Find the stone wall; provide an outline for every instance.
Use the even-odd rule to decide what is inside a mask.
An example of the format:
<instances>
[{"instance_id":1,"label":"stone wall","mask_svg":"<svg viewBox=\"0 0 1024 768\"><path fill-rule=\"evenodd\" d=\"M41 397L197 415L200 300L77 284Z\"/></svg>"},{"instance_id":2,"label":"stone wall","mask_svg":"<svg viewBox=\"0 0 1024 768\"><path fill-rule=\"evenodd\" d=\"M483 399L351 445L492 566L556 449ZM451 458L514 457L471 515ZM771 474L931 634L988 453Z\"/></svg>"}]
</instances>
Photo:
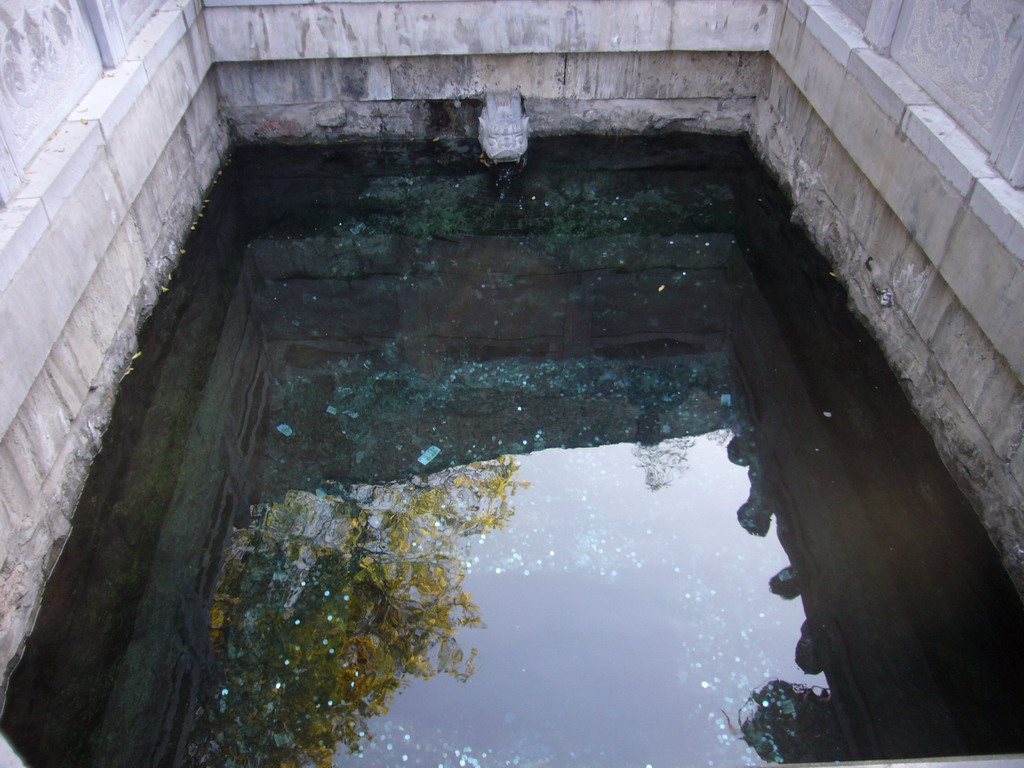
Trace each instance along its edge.
<instances>
[{"instance_id":1,"label":"stone wall","mask_svg":"<svg viewBox=\"0 0 1024 768\"><path fill-rule=\"evenodd\" d=\"M795 214L831 258L855 308L873 329L957 477L972 496L1020 589L1024 590L1024 390L1024 195L1021 191L1024 103L1023 10L994 0L957 4L933 0L582 0L406 0L396 3L221 0L171 0L161 7L141 0L10 0L0 10L0 340L0 665L14 659L32 623L43 581L60 549L87 464L98 445L117 383L129 368L138 324L164 285L198 205L228 147L228 122L237 140L328 140L346 136L472 134L478 101L488 89L520 88L538 132L688 129L746 134L795 201Z\"/></svg>"},{"instance_id":2,"label":"stone wall","mask_svg":"<svg viewBox=\"0 0 1024 768\"><path fill-rule=\"evenodd\" d=\"M178 256L179 245L228 146L227 130L219 118L214 84L205 77L211 65L203 21L192 5L174 3L151 17L119 67L104 74L75 105L25 167L26 183L0 214L3 249L0 266L0 354L4 370L0 390L0 664L7 669L32 625L45 578L59 552L90 460L98 449L118 381L128 372L138 325L158 296Z\"/></svg>"},{"instance_id":3,"label":"stone wall","mask_svg":"<svg viewBox=\"0 0 1024 768\"><path fill-rule=\"evenodd\" d=\"M896 63L873 50L832 7L794 1L783 11L772 46L773 68L759 102L752 137L758 152L795 201L795 215L833 262L836 272L849 289L852 304L875 334L952 471L973 500L1019 589L1024 594L1024 391L1024 336L1019 331L1024 314L1024 231L1021 227L1022 198L986 159L986 153Z\"/></svg>"},{"instance_id":4,"label":"stone wall","mask_svg":"<svg viewBox=\"0 0 1024 768\"><path fill-rule=\"evenodd\" d=\"M689 52L508 55L476 55L433 57L326 59L217 64L216 73L222 111L238 140L245 142L335 140L348 136L475 136L484 93L519 89L526 102L534 135L552 135L576 132L638 132L646 130L687 130L740 133L748 127L756 96L767 74L768 59L763 53Z\"/></svg>"}]
</instances>

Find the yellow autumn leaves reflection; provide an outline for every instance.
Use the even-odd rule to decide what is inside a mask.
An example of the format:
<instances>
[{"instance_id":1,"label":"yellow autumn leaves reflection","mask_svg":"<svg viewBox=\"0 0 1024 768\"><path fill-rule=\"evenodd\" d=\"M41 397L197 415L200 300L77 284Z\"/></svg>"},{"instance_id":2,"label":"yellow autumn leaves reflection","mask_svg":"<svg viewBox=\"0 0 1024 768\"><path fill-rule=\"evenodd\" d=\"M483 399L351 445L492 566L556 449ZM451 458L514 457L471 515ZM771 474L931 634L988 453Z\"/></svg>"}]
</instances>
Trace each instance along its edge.
<instances>
[{"instance_id":1,"label":"yellow autumn leaves reflection","mask_svg":"<svg viewBox=\"0 0 1024 768\"><path fill-rule=\"evenodd\" d=\"M199 710L187 750L191 765L327 766L341 743L354 752L371 735L368 719L386 712L395 693L412 677L426 679L442 673L464 680L473 674L474 652L466 654L457 641L459 628L480 624L479 611L463 588L463 540L501 527L514 514L510 498L523 483L517 479L519 467L511 456L442 471L427 478L381 486L357 486L338 496L291 491L283 502L258 506L253 526L234 533L218 581L210 617L217 681Z\"/></svg>"}]
</instances>

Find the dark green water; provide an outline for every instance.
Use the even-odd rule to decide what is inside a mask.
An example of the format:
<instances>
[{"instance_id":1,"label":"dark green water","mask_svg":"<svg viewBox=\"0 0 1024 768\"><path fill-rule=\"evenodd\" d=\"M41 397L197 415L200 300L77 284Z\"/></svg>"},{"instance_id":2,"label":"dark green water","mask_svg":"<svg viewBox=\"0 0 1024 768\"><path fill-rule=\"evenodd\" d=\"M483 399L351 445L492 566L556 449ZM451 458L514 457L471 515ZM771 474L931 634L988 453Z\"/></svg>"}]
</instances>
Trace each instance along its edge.
<instances>
[{"instance_id":1,"label":"dark green water","mask_svg":"<svg viewBox=\"0 0 1024 768\"><path fill-rule=\"evenodd\" d=\"M498 183L469 142L242 149L221 177L179 269L141 338L142 355L127 378L24 658L12 677L2 726L32 766L326 765L353 766L668 766L1024 752L1024 612L975 516L943 467L871 338L845 310L845 295L824 261L788 223L786 208L741 141L669 135L650 139L565 138L534 141L523 173Z\"/></svg>"}]
</instances>

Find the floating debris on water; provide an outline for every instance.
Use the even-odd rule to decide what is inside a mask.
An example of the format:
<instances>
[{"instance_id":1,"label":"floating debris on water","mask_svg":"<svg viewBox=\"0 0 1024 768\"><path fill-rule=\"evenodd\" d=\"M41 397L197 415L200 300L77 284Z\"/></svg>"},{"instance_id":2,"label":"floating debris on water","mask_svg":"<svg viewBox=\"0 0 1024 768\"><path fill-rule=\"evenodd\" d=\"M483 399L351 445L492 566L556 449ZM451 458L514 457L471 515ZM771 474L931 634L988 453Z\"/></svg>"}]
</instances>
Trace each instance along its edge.
<instances>
[{"instance_id":1,"label":"floating debris on water","mask_svg":"<svg viewBox=\"0 0 1024 768\"><path fill-rule=\"evenodd\" d=\"M418 457L417 461L424 466L430 463L440 452L440 448L435 445L431 445Z\"/></svg>"}]
</instances>

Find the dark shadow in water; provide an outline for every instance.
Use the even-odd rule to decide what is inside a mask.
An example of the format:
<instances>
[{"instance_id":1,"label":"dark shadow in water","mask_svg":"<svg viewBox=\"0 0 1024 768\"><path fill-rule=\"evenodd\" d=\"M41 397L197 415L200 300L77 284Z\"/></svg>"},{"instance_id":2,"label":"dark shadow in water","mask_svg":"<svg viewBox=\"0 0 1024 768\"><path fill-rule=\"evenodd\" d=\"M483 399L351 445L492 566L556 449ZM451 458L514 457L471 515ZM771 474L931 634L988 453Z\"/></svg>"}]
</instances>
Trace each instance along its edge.
<instances>
[{"instance_id":1,"label":"dark shadow in water","mask_svg":"<svg viewBox=\"0 0 1024 768\"><path fill-rule=\"evenodd\" d=\"M874 343L845 310L846 298L824 261L788 223L786 208L741 141L674 135L651 139L550 139L532 143L529 164L501 196L470 143L362 144L319 149L246 149L226 175L237 198L216 200L169 292L142 335L142 356L125 383L63 555L47 587L39 621L11 683L2 726L34 767L180 765L199 702L216 701L213 642L229 648L230 630L246 624L213 594L226 545L229 572L244 559L238 548L251 504L294 505L293 488L336 497L353 484L403 482L423 470L415 459L432 443L442 448L436 469L551 447L641 443L731 429L730 459L750 469L751 494L737 519L751 534L768 535L772 522L796 572L807 624L793 643L800 667L824 670L840 739L822 741L817 759L884 758L1024 751L1024 611L977 519L945 470ZM751 742L774 744L772 758L797 759L778 724L796 712L792 735L818 729L823 699L776 680L768 714L736 725ZM239 590L267 584L258 569L238 572ZM271 751L289 738L270 729L253 737ZM334 725L306 735L315 749L326 750Z\"/></svg>"}]
</instances>

